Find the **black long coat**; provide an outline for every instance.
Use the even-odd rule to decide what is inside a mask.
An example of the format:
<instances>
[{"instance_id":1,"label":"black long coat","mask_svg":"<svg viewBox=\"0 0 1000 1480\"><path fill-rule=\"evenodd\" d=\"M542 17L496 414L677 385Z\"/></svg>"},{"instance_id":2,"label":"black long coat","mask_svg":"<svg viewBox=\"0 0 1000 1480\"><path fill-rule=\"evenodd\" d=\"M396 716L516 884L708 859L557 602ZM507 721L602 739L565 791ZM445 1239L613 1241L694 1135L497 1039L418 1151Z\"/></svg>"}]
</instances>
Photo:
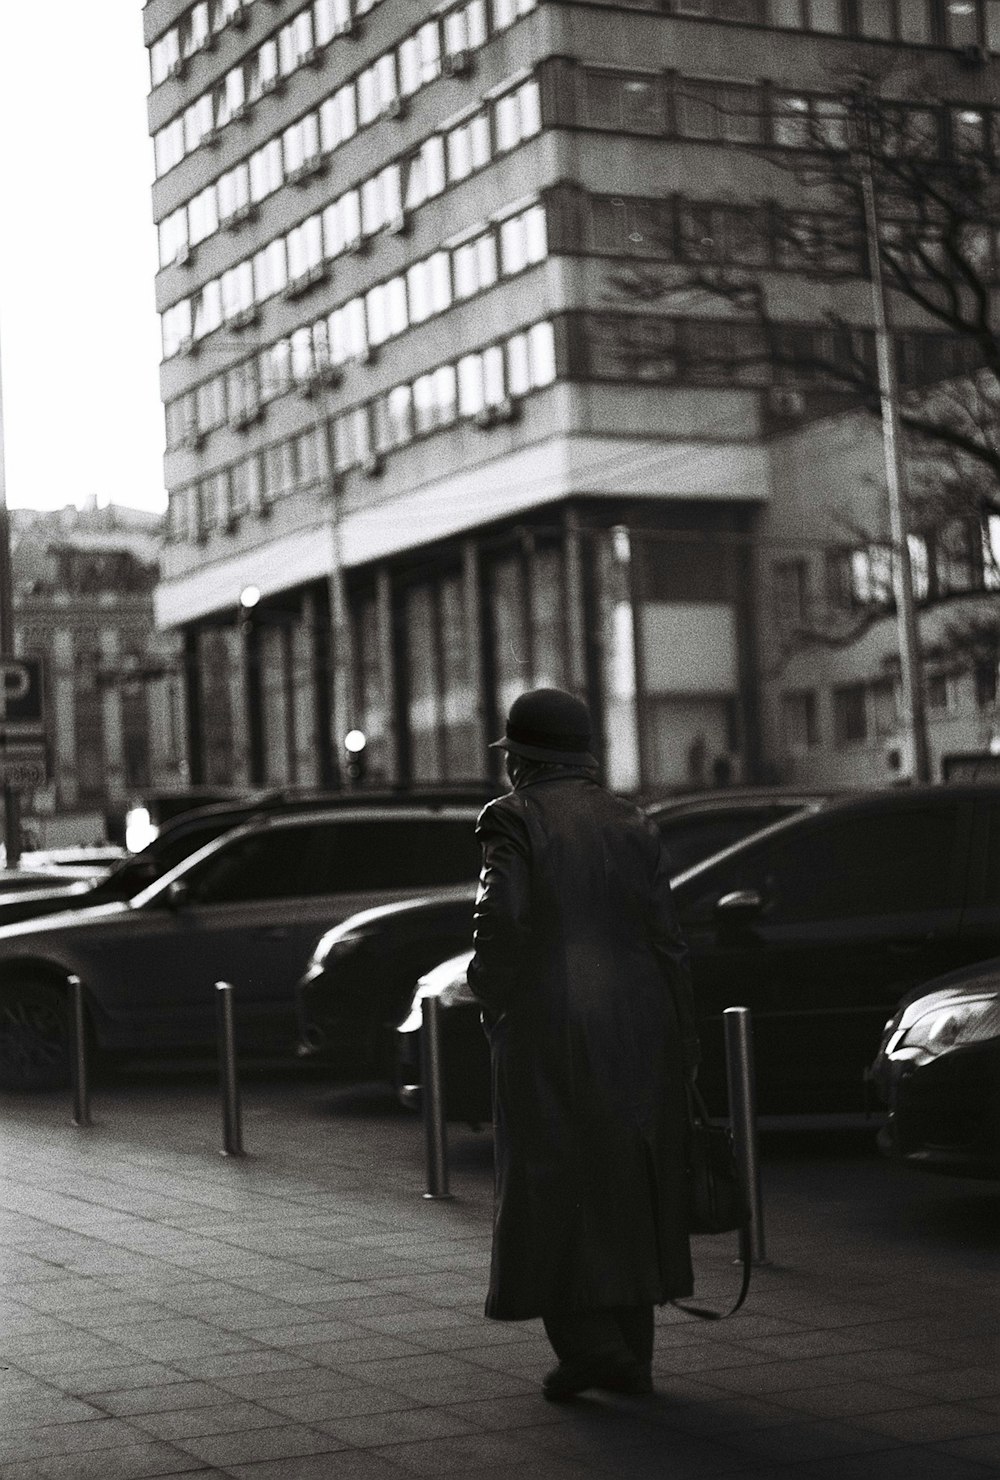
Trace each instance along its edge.
<instances>
[{"instance_id":1,"label":"black long coat","mask_svg":"<svg viewBox=\"0 0 1000 1480\"><path fill-rule=\"evenodd\" d=\"M658 832L638 809L609 793L585 772L568 769L545 773L486 806L477 828L484 852L469 984L482 1005L491 1045L496 1147L495 1213L492 1270L485 1314L495 1319L520 1319L601 1307L657 1303L692 1292L685 1185L685 1074L699 1057L686 955L670 897L668 866Z\"/></svg>"}]
</instances>

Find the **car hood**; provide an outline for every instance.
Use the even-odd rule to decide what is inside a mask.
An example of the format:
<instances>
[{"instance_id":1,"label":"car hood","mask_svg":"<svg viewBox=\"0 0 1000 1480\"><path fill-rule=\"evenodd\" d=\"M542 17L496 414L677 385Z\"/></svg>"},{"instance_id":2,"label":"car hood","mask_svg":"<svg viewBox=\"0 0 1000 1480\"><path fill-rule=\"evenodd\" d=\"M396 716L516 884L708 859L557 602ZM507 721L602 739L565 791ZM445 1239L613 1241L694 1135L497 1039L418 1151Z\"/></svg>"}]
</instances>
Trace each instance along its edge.
<instances>
[{"instance_id":1,"label":"car hood","mask_svg":"<svg viewBox=\"0 0 1000 1480\"><path fill-rule=\"evenodd\" d=\"M920 985L901 999L888 1027L893 1030L907 1026L926 1014L971 999L978 999L1000 991L1000 956L961 969Z\"/></svg>"},{"instance_id":2,"label":"car hood","mask_svg":"<svg viewBox=\"0 0 1000 1480\"><path fill-rule=\"evenodd\" d=\"M74 930L85 931L91 928L99 928L111 918L127 914L131 908L128 902L112 902L107 904L61 912L0 927L0 957L22 951L27 941L36 935L40 943L50 940L53 934Z\"/></svg>"}]
</instances>

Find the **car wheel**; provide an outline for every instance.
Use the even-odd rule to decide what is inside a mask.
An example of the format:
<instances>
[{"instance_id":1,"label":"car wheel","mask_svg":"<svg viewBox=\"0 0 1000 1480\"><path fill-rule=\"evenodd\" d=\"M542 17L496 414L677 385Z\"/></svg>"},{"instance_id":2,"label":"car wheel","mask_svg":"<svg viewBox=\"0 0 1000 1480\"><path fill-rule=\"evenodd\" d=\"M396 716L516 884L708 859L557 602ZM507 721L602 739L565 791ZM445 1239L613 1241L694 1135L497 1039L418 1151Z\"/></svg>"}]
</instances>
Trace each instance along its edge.
<instances>
[{"instance_id":1,"label":"car wheel","mask_svg":"<svg viewBox=\"0 0 1000 1480\"><path fill-rule=\"evenodd\" d=\"M0 1088L12 1090L42 1090L62 1087L70 1081L69 1052L70 1030L67 998L54 987L40 982L21 981L0 985Z\"/></svg>"}]
</instances>

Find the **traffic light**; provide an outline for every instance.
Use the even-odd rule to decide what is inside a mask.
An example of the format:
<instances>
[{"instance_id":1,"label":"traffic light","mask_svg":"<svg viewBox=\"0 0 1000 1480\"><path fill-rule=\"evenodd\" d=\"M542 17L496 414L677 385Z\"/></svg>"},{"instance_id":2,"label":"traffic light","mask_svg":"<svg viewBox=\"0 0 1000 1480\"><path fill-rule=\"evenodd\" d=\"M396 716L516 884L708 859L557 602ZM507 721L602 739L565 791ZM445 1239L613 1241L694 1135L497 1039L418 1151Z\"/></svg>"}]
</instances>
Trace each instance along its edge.
<instances>
[{"instance_id":1,"label":"traffic light","mask_svg":"<svg viewBox=\"0 0 1000 1480\"><path fill-rule=\"evenodd\" d=\"M357 729L353 729L344 737L344 747L346 755L345 774L349 785L359 785L364 782L366 774L366 748L367 742L365 734Z\"/></svg>"}]
</instances>

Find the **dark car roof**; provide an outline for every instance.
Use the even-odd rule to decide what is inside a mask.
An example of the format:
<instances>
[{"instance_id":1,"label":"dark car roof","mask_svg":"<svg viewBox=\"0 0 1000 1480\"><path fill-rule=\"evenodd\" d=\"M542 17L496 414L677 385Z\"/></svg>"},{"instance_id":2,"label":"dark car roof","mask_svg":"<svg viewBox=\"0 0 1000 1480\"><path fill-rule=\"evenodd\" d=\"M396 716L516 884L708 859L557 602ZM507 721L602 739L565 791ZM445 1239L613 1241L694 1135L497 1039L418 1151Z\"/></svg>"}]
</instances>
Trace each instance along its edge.
<instances>
[{"instance_id":1,"label":"dark car roof","mask_svg":"<svg viewBox=\"0 0 1000 1480\"><path fill-rule=\"evenodd\" d=\"M256 817L290 815L320 810L341 809L420 809L437 811L445 808L469 806L479 809L497 793L485 787L480 789L472 788L397 789L325 791L292 789L261 794L238 803L224 802L192 809L164 823L155 839L134 856L155 856L164 844L182 837L189 831L206 831L217 824L219 833Z\"/></svg>"},{"instance_id":2,"label":"dark car roof","mask_svg":"<svg viewBox=\"0 0 1000 1480\"><path fill-rule=\"evenodd\" d=\"M961 803L1000 802L1000 782L912 785L854 791L817 798L815 805L793 813L741 839L715 854L701 860L674 876L672 883L676 886L696 877L720 861L751 849L766 838L813 827L831 816L875 815L905 809L924 800L937 800L942 798Z\"/></svg>"},{"instance_id":3,"label":"dark car roof","mask_svg":"<svg viewBox=\"0 0 1000 1480\"><path fill-rule=\"evenodd\" d=\"M831 788L804 788L769 786L753 787L730 787L685 793L641 803L643 809L654 821L698 813L722 812L763 805L805 806L826 800L841 793Z\"/></svg>"}]
</instances>

